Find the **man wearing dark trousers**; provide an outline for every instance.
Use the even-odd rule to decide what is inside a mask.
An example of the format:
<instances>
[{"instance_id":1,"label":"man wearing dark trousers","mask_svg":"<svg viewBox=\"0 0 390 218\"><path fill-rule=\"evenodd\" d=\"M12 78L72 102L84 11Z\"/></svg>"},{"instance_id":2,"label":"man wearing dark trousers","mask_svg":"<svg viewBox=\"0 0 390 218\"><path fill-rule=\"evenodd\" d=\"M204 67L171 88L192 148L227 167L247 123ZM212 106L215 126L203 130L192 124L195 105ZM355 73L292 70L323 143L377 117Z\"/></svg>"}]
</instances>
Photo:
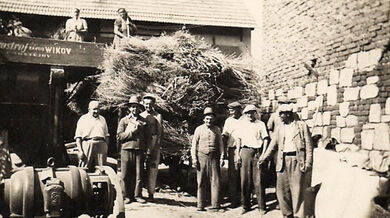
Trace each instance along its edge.
<instances>
[{"instance_id":1,"label":"man wearing dark trousers","mask_svg":"<svg viewBox=\"0 0 390 218\"><path fill-rule=\"evenodd\" d=\"M251 182L252 180L255 193L257 197L258 209L261 215L264 215L266 211L265 204L265 188L262 182L262 171L261 167L258 163L259 157L263 154L268 143L269 138L265 124L261 121L257 119L257 108L253 105L248 105L244 108L243 112L245 116L241 121L239 128L237 144L237 157L236 164L241 166L240 172L241 180L241 190L242 214L243 214L250 210L251 206L250 199L251 201Z\"/></svg>"},{"instance_id":2,"label":"man wearing dark trousers","mask_svg":"<svg viewBox=\"0 0 390 218\"><path fill-rule=\"evenodd\" d=\"M212 211L218 211L220 208L220 201L219 197L220 187L220 160L223 164L224 148L222 141L221 131L218 127L212 124L215 115L212 108L206 107L204 110L204 123L196 128L194 134L192 141L191 154L192 161L197 170L197 203L198 211L204 211L205 209L207 184L209 180L211 184L211 197Z\"/></svg>"},{"instance_id":3,"label":"man wearing dark trousers","mask_svg":"<svg viewBox=\"0 0 390 218\"><path fill-rule=\"evenodd\" d=\"M134 201L137 201L141 203L145 203L145 201L142 197L142 178L144 163L144 154L147 147L146 134L147 136L146 120L139 115L142 107L140 103L140 98L134 94L129 101L129 114L120 120L117 131L117 139L121 144L121 179L122 189L124 192L125 200L124 198L125 203L130 203Z\"/></svg>"},{"instance_id":4,"label":"man wearing dark trousers","mask_svg":"<svg viewBox=\"0 0 390 218\"><path fill-rule=\"evenodd\" d=\"M241 104L238 102L233 102L228 104L229 116L226 120L223 129L222 135L224 144L227 149L228 161L228 179L229 183L228 185L229 189L229 193L228 195L230 203L232 208L238 206L239 200L240 175L240 170L236 168L234 162L236 158L235 156L236 154L235 149L236 151L236 135L239 128L239 123L241 115Z\"/></svg>"},{"instance_id":5,"label":"man wearing dark trousers","mask_svg":"<svg viewBox=\"0 0 390 218\"><path fill-rule=\"evenodd\" d=\"M276 165L277 179L276 192L277 196L283 216L289 218L305 218L304 197L306 188L310 186L309 180L310 182L311 169L313 161L313 146L310 132L305 122L294 119L293 109L291 104L282 104L279 108L280 117L282 121L282 124L276 133L264 155L259 159L259 164L272 157L272 152L277 150L277 158Z\"/></svg>"}]
</instances>

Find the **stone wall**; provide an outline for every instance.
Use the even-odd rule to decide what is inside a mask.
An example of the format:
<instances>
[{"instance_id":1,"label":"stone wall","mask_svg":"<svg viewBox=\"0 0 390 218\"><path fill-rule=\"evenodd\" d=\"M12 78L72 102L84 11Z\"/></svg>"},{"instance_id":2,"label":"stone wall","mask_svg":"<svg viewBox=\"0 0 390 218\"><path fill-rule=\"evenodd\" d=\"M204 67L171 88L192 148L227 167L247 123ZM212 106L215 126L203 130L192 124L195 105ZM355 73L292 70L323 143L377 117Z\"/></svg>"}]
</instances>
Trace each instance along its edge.
<instances>
[{"instance_id":1,"label":"stone wall","mask_svg":"<svg viewBox=\"0 0 390 218\"><path fill-rule=\"evenodd\" d=\"M296 109L301 117L311 127L313 134L321 134L326 137L332 137L342 144L339 148L362 152L372 159L371 166L376 164L373 157L390 155L390 140L389 136L390 108L390 0L346 0L342 1L336 0L323 1L319 0L298 0L294 1L278 0L263 0L264 36L261 76L262 92L262 106L267 107L279 96L283 95L297 100Z\"/></svg>"}]
</instances>

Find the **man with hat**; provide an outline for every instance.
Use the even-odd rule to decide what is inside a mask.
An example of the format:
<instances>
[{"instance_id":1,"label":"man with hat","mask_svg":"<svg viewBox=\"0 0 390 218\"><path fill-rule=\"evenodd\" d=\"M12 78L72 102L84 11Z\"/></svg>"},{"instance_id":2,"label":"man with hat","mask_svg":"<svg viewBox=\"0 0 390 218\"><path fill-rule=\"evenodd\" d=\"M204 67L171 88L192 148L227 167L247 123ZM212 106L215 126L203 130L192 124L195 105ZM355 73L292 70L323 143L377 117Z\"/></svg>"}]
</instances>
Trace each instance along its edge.
<instances>
[{"instance_id":1,"label":"man with hat","mask_svg":"<svg viewBox=\"0 0 390 218\"><path fill-rule=\"evenodd\" d=\"M279 115L279 106L284 104L288 104L290 103L289 99L284 96L279 96L277 99L276 104L274 101L274 111L271 115L267 123L267 126L271 139L274 138L274 135L278 128L282 125L282 121ZM275 166L277 155L275 154L270 160L268 166L268 176L270 183L276 187L276 175ZM277 201L276 209L280 209L278 202Z\"/></svg>"},{"instance_id":2,"label":"man with hat","mask_svg":"<svg viewBox=\"0 0 390 218\"><path fill-rule=\"evenodd\" d=\"M153 200L154 196L155 189L159 163L160 159L160 145L162 137L162 115L155 111L154 107L155 103L155 97L150 94L146 94L143 98L143 105L145 109L140 115L146 119L146 125L148 129L146 139L147 137L147 143L148 147L146 152L147 158L146 165L148 178L147 187L149 196L149 200Z\"/></svg>"},{"instance_id":3,"label":"man with hat","mask_svg":"<svg viewBox=\"0 0 390 218\"><path fill-rule=\"evenodd\" d=\"M139 96L135 95L131 95L129 102L129 114L121 119L118 125L117 134L117 139L121 144L121 178L122 190L124 191L125 203L129 203L133 201L137 201L143 203L146 201L142 199L142 178L144 162L144 153L147 147L147 142L146 138L147 134L146 119L139 115L140 114L142 107Z\"/></svg>"},{"instance_id":4,"label":"man with hat","mask_svg":"<svg viewBox=\"0 0 390 218\"><path fill-rule=\"evenodd\" d=\"M99 114L100 112L100 103L94 100L89 102L88 109L88 113L81 116L78 121L75 133L75 138L78 151L79 165L83 167L87 167L89 171L92 171L99 162L102 161L102 165L106 162L108 146L109 136L107 124L105 118ZM97 159L101 155L102 160Z\"/></svg>"},{"instance_id":5,"label":"man with hat","mask_svg":"<svg viewBox=\"0 0 390 218\"><path fill-rule=\"evenodd\" d=\"M239 201L239 192L240 180L239 173L240 175L239 169L235 167L235 163L234 162L236 158L235 156L236 152L235 153L236 147L236 133L239 128L239 123L241 115L241 104L236 101L228 104L229 116L226 120L223 129L222 136L225 147L225 150L227 147L228 163L228 170L229 192L229 200L231 204L231 207L236 207Z\"/></svg>"},{"instance_id":6,"label":"man with hat","mask_svg":"<svg viewBox=\"0 0 390 218\"><path fill-rule=\"evenodd\" d=\"M277 174L277 179L276 192L280 207L284 217L290 218L297 217L305 218L304 197L305 190L310 184L305 181L310 181L310 173L313 161L313 146L310 132L308 127L305 122L296 120L294 116L292 104L282 104L279 108L280 117L282 121L282 125L276 131L274 136L266 152L259 160L259 164L261 164L267 159L271 157L273 151L277 150L276 170Z\"/></svg>"},{"instance_id":7,"label":"man with hat","mask_svg":"<svg viewBox=\"0 0 390 218\"><path fill-rule=\"evenodd\" d=\"M216 211L220 209L219 195L220 187L220 160L223 161L224 155L224 148L220 128L212 124L215 117L215 115L212 108L206 107L204 110L204 123L196 128L194 134L192 141L191 154L193 164L197 170L197 182L198 186L197 193L197 203L198 211L205 211L206 193L207 188L206 186L209 180L211 187L211 202L212 206L211 210Z\"/></svg>"},{"instance_id":8,"label":"man with hat","mask_svg":"<svg viewBox=\"0 0 390 218\"><path fill-rule=\"evenodd\" d=\"M257 197L258 208L261 215L265 214L265 189L262 183L262 171L261 166L257 164L260 157L264 152L268 143L269 138L265 124L261 121L257 119L257 109L254 105L250 104L244 108L243 112L245 115L241 121L237 137L238 138L237 143L236 156L237 154L236 164L241 166L240 174L241 178L241 191L242 211L242 215L251 209L250 203L251 189L251 181L253 181L254 190Z\"/></svg>"}]
</instances>

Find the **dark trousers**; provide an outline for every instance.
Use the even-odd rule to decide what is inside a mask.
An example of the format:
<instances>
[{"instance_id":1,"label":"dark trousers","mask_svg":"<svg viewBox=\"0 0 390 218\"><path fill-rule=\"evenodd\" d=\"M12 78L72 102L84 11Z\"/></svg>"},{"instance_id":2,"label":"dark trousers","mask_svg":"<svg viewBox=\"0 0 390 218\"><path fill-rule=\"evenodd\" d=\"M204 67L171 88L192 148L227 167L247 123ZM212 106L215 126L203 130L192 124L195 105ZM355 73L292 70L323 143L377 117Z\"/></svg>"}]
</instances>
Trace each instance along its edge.
<instances>
[{"instance_id":1,"label":"dark trousers","mask_svg":"<svg viewBox=\"0 0 390 218\"><path fill-rule=\"evenodd\" d=\"M282 172L277 172L277 192L276 192L280 207L282 212L284 216L292 216L302 218L304 217L304 192L306 188L305 177L305 173L301 172L298 161L296 156L284 156L284 160Z\"/></svg>"},{"instance_id":2,"label":"dark trousers","mask_svg":"<svg viewBox=\"0 0 390 218\"><path fill-rule=\"evenodd\" d=\"M265 209L265 188L262 182L262 175L261 170L262 172L261 166L259 169L257 164L259 157L261 153L261 149L255 149L247 148L243 147L240 152L242 161L240 174L241 178L241 199L243 208L248 209L251 207L250 201L251 187L251 182L253 182L254 191L257 197L258 207L260 209Z\"/></svg>"},{"instance_id":3,"label":"dark trousers","mask_svg":"<svg viewBox=\"0 0 390 218\"><path fill-rule=\"evenodd\" d=\"M229 195L228 195L230 203L233 205L237 204L239 202L240 178L240 170L235 167L235 163L236 149L235 147L231 148L228 148L228 179Z\"/></svg>"},{"instance_id":4,"label":"dark trousers","mask_svg":"<svg viewBox=\"0 0 390 218\"><path fill-rule=\"evenodd\" d=\"M220 175L219 156L218 152L212 152L208 154L205 154L198 152L199 167L197 170L197 181L198 185L197 194L197 204L198 208L205 207L206 199L206 193L209 182L211 185L211 201L212 207L216 207L216 208L220 207L219 199L220 185Z\"/></svg>"},{"instance_id":5,"label":"dark trousers","mask_svg":"<svg viewBox=\"0 0 390 218\"><path fill-rule=\"evenodd\" d=\"M124 193L124 197L131 198L129 199L134 199L134 197L142 197L142 177L144 165L144 155L142 150L126 149L121 149L121 183L122 189Z\"/></svg>"}]
</instances>

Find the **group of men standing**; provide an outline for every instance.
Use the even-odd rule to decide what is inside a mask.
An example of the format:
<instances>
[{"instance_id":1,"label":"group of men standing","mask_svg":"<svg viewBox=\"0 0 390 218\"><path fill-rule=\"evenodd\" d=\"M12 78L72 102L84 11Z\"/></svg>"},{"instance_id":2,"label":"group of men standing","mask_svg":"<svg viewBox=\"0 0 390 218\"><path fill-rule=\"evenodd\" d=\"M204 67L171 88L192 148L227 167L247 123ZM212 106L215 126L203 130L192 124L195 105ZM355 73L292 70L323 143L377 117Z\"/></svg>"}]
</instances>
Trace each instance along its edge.
<instances>
[{"instance_id":1,"label":"group of men standing","mask_svg":"<svg viewBox=\"0 0 390 218\"><path fill-rule=\"evenodd\" d=\"M254 193L257 198L258 210L263 216L266 212L264 177L269 176L264 174L265 164L274 158L273 152L277 151L274 162L277 177L276 186L276 192L281 211L285 217L305 217L304 198L305 190L310 184L311 169L313 160L313 147L310 132L305 122L299 120L294 116L292 104L288 101L280 102L278 109L269 119L268 126L274 132L270 135L267 126L259 118L258 110L255 105L250 104L245 106L241 113L241 103L235 102L228 104L230 117L226 119L223 130L213 124L216 115L211 107L205 107L203 115L203 124L196 128L192 140L191 153L192 163L197 172L197 207L199 211L204 211L206 206L207 184L211 183L211 210L216 211L220 210L220 167L224 165L224 159L228 158L229 200L232 206L236 208L241 200L242 213L248 212L251 208L251 197ZM144 95L142 103L139 95L132 95L128 103L128 114L120 120L117 131L117 140L121 145L121 183L125 198L125 203L137 202L146 202L142 197L142 181L145 159L148 177L147 186L149 200L153 200L160 155L160 144L163 132L162 123L162 116L154 110L155 99L154 95ZM99 102L91 101L89 105L89 112L81 117L78 122L75 137L79 153L80 165L85 166L91 169L94 165L104 163L106 159L109 133L105 119L99 113Z\"/></svg>"},{"instance_id":2,"label":"group of men standing","mask_svg":"<svg viewBox=\"0 0 390 218\"><path fill-rule=\"evenodd\" d=\"M261 215L266 214L265 188L263 180L265 176L265 163L274 158L273 152L277 151L275 160L277 177L276 188L277 198L283 215L288 218L297 217L305 217L304 198L305 190L310 184L311 168L313 160L312 156L313 148L310 132L307 125L303 121L299 121L294 115L291 102L285 100L280 102L278 110L272 115L268 126L273 126L273 132L270 137L267 127L260 119L257 108L251 104L245 106L241 114L241 105L237 102L230 103L228 106L230 117L226 119L222 132L217 126L213 125L215 114L211 108L204 108L204 124L196 128L192 142L191 153L193 165L197 168L198 200L197 206L199 211L205 211L205 193L207 189L206 181L210 180L211 187L211 210L216 211L220 209L220 167L224 164L223 160L227 153L228 165L229 200L233 208L241 201L243 215L251 209L251 193L255 194L257 198L258 209Z\"/></svg>"},{"instance_id":3,"label":"group of men standing","mask_svg":"<svg viewBox=\"0 0 390 218\"><path fill-rule=\"evenodd\" d=\"M160 160L160 144L163 132L162 123L162 116L154 110L155 96L148 94L144 96L142 102L139 95L131 96L128 103L127 115L120 120L117 131L117 142L120 143L121 169L120 177L122 189L124 193L124 203L138 202L145 203L145 201L142 197L142 185L144 170L144 166L146 161L147 178L148 200L153 202L158 169L158 165ZM89 103L89 111L86 115L81 116L77 124L75 136L76 142L78 149L79 165L86 167L92 171L96 165L105 164L107 155L109 134L106 122L103 116L99 115L100 104L96 100Z\"/></svg>"}]
</instances>

